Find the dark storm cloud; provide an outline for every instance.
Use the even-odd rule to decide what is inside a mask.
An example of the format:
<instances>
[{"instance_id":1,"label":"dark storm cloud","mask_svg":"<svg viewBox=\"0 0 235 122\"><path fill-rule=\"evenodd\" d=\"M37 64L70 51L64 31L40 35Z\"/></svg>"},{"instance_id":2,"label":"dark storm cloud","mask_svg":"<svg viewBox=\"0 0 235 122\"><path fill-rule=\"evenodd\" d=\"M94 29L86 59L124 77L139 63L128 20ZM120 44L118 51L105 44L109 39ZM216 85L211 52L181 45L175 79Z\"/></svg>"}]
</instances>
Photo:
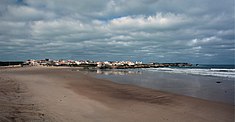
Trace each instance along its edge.
<instances>
[{"instance_id":1,"label":"dark storm cloud","mask_svg":"<svg viewBox=\"0 0 235 122\"><path fill-rule=\"evenodd\" d=\"M27 0L2 0L0 6L0 60L24 60L30 58L43 58L47 57L56 59L61 58L104 60L134 60L166 62L180 62L178 61L197 63L234 63L234 0L223 1L219 0L200 0L196 1L174 0L103 0L96 1L90 0Z\"/></svg>"}]
</instances>

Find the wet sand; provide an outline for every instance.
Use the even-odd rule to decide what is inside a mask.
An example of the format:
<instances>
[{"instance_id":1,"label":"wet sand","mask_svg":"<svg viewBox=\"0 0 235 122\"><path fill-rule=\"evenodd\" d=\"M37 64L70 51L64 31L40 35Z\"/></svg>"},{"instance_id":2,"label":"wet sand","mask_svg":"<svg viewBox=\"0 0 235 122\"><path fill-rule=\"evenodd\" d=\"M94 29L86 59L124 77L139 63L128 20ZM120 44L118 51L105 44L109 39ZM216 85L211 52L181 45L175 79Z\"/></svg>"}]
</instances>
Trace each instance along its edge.
<instances>
[{"instance_id":1,"label":"wet sand","mask_svg":"<svg viewBox=\"0 0 235 122\"><path fill-rule=\"evenodd\" d=\"M221 102L230 104L234 105L234 78L206 76L195 75L183 74L170 73L162 72L156 72L148 71L140 69L132 70L115 70L110 69L112 70L95 70L94 74L97 74L96 78L107 79L111 80L117 83L126 84L130 84L139 86L147 88L150 88L162 91L164 91L177 94L182 95L199 98L207 100ZM86 71L90 74L94 72ZM122 74L125 73L127 74Z\"/></svg>"},{"instance_id":2,"label":"wet sand","mask_svg":"<svg viewBox=\"0 0 235 122\"><path fill-rule=\"evenodd\" d=\"M121 122L119 121L128 122L191 122L234 122L234 106L232 105L204 100L190 97L182 96L160 91L129 85L119 84L106 80L98 79L83 73L75 71L70 68L29 67L28 67L26 68L20 68L0 69L0 121L37 121L64 122L62 121L75 122L79 121L86 122L111 122Z\"/></svg>"}]
</instances>

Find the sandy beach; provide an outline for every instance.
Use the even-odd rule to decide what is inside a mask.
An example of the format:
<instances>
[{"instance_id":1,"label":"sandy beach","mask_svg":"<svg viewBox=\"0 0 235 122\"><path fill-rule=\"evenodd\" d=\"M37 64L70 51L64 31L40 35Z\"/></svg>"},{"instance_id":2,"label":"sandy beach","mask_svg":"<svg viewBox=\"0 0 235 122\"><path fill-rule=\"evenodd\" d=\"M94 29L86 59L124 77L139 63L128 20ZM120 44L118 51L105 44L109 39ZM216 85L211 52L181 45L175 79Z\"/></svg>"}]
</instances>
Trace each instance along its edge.
<instances>
[{"instance_id":1,"label":"sandy beach","mask_svg":"<svg viewBox=\"0 0 235 122\"><path fill-rule=\"evenodd\" d=\"M14 121L19 122L35 121L39 122L43 121L48 122L190 122L234 122L234 106L232 105L204 100L196 98L178 95L131 85L118 84L108 80L98 79L82 72L75 71L71 68L36 67L24 67L22 68L4 68L0 69L0 122L10 122Z\"/></svg>"}]
</instances>

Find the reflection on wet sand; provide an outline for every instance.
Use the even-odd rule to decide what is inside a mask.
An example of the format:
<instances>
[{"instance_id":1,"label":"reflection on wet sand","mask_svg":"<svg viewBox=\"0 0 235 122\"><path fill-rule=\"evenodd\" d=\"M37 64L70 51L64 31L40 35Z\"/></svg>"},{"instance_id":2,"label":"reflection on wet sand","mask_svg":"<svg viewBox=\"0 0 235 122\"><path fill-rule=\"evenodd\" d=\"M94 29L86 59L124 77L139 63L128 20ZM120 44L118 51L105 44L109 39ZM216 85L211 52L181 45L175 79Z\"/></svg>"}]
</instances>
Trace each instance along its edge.
<instances>
[{"instance_id":1,"label":"reflection on wet sand","mask_svg":"<svg viewBox=\"0 0 235 122\"><path fill-rule=\"evenodd\" d=\"M74 71L81 71L86 74L91 73L95 73L101 75L142 75L143 73L142 71L136 70L125 70L121 69L123 70L115 69L109 69L111 70L107 69L77 69Z\"/></svg>"},{"instance_id":2,"label":"reflection on wet sand","mask_svg":"<svg viewBox=\"0 0 235 122\"><path fill-rule=\"evenodd\" d=\"M96 72L97 74L112 75L140 75L143 73L141 71L137 71L123 70L102 70L98 69Z\"/></svg>"}]
</instances>

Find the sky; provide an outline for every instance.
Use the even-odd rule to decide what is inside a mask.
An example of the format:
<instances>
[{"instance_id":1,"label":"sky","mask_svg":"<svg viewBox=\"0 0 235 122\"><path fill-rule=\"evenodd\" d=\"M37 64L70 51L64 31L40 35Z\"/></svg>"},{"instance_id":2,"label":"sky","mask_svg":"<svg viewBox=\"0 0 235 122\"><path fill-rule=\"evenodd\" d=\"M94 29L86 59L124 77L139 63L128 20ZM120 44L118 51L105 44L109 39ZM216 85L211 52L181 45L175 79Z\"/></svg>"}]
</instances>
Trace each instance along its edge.
<instances>
[{"instance_id":1,"label":"sky","mask_svg":"<svg viewBox=\"0 0 235 122\"><path fill-rule=\"evenodd\" d=\"M36 59L43 59L47 58L54 59L67 59L84 60L107 61L119 61L124 60L150 62L183 62L207 64L233 64L235 55L234 26L234 0L0 0L0 61Z\"/></svg>"}]
</instances>

